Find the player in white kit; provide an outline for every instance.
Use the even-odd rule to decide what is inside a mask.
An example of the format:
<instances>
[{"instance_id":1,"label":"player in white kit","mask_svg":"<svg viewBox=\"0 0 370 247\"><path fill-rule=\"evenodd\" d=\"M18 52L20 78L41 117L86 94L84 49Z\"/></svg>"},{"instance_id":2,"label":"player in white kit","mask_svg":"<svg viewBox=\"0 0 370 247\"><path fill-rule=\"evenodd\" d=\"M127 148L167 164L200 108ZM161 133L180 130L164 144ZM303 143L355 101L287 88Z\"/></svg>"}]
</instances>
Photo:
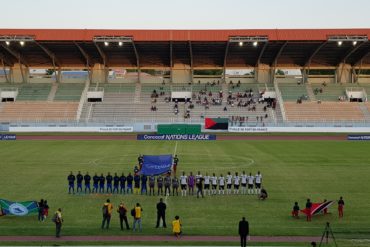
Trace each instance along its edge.
<instances>
[{"instance_id":1,"label":"player in white kit","mask_svg":"<svg viewBox=\"0 0 370 247\"><path fill-rule=\"evenodd\" d=\"M261 190L262 176L259 170L255 176L255 192L257 195L260 194Z\"/></svg>"},{"instance_id":2,"label":"player in white kit","mask_svg":"<svg viewBox=\"0 0 370 247\"><path fill-rule=\"evenodd\" d=\"M204 193L206 196L208 192L208 195L211 195L210 186L211 181L210 180L210 176L208 174L207 172L206 175L204 177Z\"/></svg>"},{"instance_id":3,"label":"player in white kit","mask_svg":"<svg viewBox=\"0 0 370 247\"><path fill-rule=\"evenodd\" d=\"M183 171L182 176L180 176L181 193L182 196L186 196L187 189L187 185L188 181L187 176L186 177L185 172L184 173Z\"/></svg>"},{"instance_id":4,"label":"player in white kit","mask_svg":"<svg viewBox=\"0 0 370 247\"><path fill-rule=\"evenodd\" d=\"M244 170L241 176L241 192L242 194L246 194L247 192L247 182L248 176L245 172Z\"/></svg>"},{"instance_id":5,"label":"player in white kit","mask_svg":"<svg viewBox=\"0 0 370 247\"><path fill-rule=\"evenodd\" d=\"M233 177L230 173L229 171L228 174L226 177L226 178L227 194L231 194L232 182L232 177Z\"/></svg>"},{"instance_id":6,"label":"player in white kit","mask_svg":"<svg viewBox=\"0 0 370 247\"><path fill-rule=\"evenodd\" d=\"M240 178L238 174L238 172L236 172L234 178L234 194L239 194Z\"/></svg>"},{"instance_id":7,"label":"player in white kit","mask_svg":"<svg viewBox=\"0 0 370 247\"><path fill-rule=\"evenodd\" d=\"M211 180L212 188L212 195L216 195L217 193L217 176L215 174L214 172L210 179Z\"/></svg>"},{"instance_id":8,"label":"player in white kit","mask_svg":"<svg viewBox=\"0 0 370 247\"><path fill-rule=\"evenodd\" d=\"M253 194L254 190L253 192L254 182L254 176L252 176L251 172L248 177L248 194Z\"/></svg>"},{"instance_id":9,"label":"player in white kit","mask_svg":"<svg viewBox=\"0 0 370 247\"><path fill-rule=\"evenodd\" d=\"M222 174L221 174L219 178L218 177L219 187L219 194L221 194L221 192L224 196L225 192L225 179Z\"/></svg>"}]
</instances>

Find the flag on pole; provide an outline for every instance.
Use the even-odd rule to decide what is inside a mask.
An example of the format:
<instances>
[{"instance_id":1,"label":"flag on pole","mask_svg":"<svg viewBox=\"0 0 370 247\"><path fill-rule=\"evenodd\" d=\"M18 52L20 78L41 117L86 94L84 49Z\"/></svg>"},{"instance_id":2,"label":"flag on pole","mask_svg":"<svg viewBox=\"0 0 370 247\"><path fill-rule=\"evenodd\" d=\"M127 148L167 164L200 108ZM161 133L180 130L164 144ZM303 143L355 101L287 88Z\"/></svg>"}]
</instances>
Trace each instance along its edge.
<instances>
[{"instance_id":1,"label":"flag on pole","mask_svg":"<svg viewBox=\"0 0 370 247\"><path fill-rule=\"evenodd\" d=\"M7 215L24 216L29 214L38 213L38 206L36 201L31 201L15 202L7 201L9 200L0 199L0 215Z\"/></svg>"}]
</instances>

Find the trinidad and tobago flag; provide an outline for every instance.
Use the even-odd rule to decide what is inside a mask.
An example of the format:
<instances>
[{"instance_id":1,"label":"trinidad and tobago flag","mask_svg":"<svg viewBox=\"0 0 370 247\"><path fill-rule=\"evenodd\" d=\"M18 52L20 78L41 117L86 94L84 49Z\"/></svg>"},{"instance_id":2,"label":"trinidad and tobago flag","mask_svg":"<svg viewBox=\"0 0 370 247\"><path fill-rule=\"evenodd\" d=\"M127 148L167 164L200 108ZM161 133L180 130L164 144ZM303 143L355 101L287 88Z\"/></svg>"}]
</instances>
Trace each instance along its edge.
<instances>
[{"instance_id":1,"label":"trinidad and tobago flag","mask_svg":"<svg viewBox=\"0 0 370 247\"><path fill-rule=\"evenodd\" d=\"M312 203L312 206L310 211L306 209L300 210L301 212L307 215L312 215L310 216L316 215L322 212L326 209L333 204L334 201L325 201L327 202L317 203Z\"/></svg>"},{"instance_id":2,"label":"trinidad and tobago flag","mask_svg":"<svg viewBox=\"0 0 370 247\"><path fill-rule=\"evenodd\" d=\"M205 118L205 129L223 130L227 130L228 128L228 118Z\"/></svg>"}]
</instances>

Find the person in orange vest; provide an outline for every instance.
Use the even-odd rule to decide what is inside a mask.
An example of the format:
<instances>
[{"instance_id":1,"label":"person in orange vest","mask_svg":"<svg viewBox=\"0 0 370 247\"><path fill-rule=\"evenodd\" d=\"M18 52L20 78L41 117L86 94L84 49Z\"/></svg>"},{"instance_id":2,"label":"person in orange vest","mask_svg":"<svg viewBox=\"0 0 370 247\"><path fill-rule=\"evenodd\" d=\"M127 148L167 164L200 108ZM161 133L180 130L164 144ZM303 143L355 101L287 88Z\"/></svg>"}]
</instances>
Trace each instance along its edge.
<instances>
[{"instance_id":1,"label":"person in orange vest","mask_svg":"<svg viewBox=\"0 0 370 247\"><path fill-rule=\"evenodd\" d=\"M103 218L101 229L102 227L102 230L105 226L106 224L106 229L109 229L109 227L111 216L113 210L113 206L111 202L110 204L110 199L107 199L106 204L105 202L102 208Z\"/></svg>"}]
</instances>

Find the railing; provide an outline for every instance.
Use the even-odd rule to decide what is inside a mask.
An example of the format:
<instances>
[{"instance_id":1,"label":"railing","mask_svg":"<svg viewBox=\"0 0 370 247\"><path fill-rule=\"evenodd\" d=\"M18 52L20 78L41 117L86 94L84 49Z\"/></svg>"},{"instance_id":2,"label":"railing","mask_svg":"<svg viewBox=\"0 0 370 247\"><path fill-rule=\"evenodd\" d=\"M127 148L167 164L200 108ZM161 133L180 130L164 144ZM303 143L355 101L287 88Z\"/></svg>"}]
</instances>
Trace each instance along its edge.
<instances>
[{"instance_id":1,"label":"railing","mask_svg":"<svg viewBox=\"0 0 370 247\"><path fill-rule=\"evenodd\" d=\"M274 85L275 91L279 106L280 110L282 115L283 121L286 121L286 115L283 101L280 90L279 91L278 85L276 81L274 81Z\"/></svg>"}]
</instances>

